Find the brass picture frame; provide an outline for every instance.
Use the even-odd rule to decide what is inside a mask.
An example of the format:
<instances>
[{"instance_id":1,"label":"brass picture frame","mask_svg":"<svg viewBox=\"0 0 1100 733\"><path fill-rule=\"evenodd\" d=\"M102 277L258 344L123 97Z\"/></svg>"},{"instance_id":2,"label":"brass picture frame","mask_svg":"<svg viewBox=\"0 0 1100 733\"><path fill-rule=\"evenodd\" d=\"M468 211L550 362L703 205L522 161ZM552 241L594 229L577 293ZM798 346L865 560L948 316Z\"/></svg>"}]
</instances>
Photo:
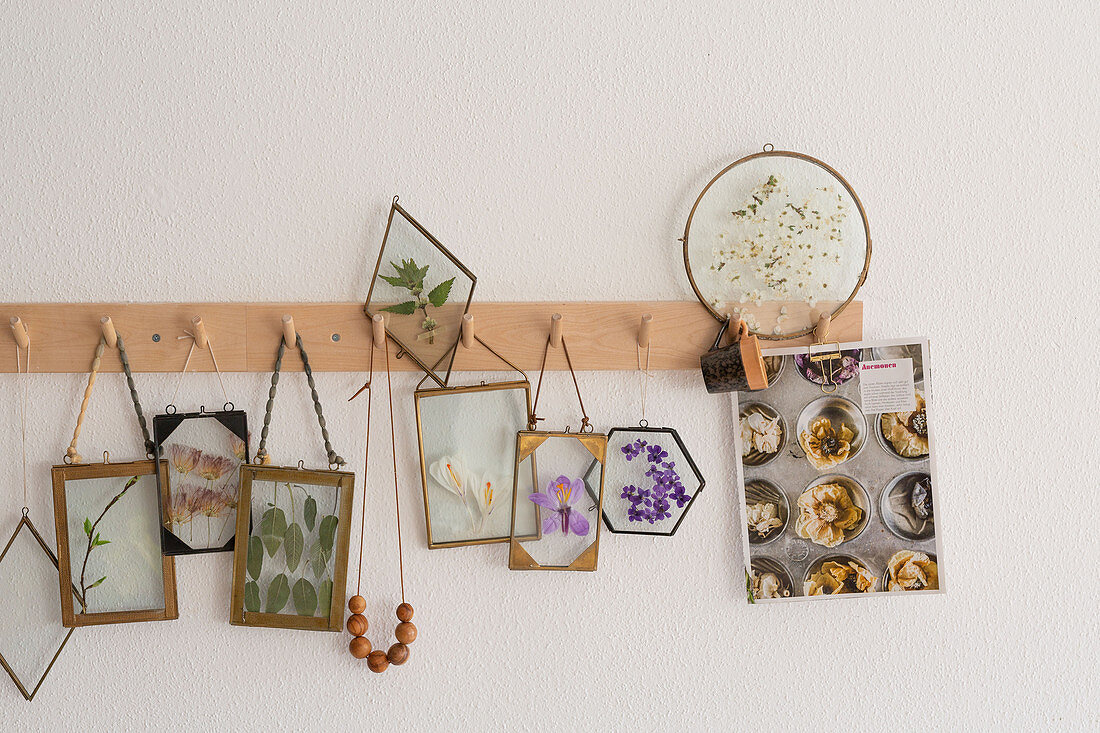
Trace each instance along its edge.
<instances>
[{"instance_id":1,"label":"brass picture frame","mask_svg":"<svg viewBox=\"0 0 1100 733\"><path fill-rule=\"evenodd\" d=\"M174 557L160 555L159 531L160 523L159 509L152 516L157 528L155 552L160 558L164 607L121 611L87 612L87 591L83 597L77 593L84 608L77 614L73 601L74 595L70 586L76 585L72 577L74 558L70 551L69 508L66 484L76 481L131 477L139 479L146 477L150 479L153 502L157 503L157 470L156 461L149 459L122 463L72 464L57 465L52 468L53 490L62 618L63 626L70 627L136 622L171 620L178 618ZM97 528L94 534L89 534L89 549L86 553L85 560L89 557L100 532ZM115 543L115 553L125 540L116 536L101 544ZM85 527L92 526L89 515L86 519ZM100 580L88 587L89 591L104 580ZM107 515L109 504L99 519Z\"/></svg>"},{"instance_id":2,"label":"brass picture frame","mask_svg":"<svg viewBox=\"0 0 1100 733\"><path fill-rule=\"evenodd\" d=\"M352 505L354 500L354 474L350 472L242 464L237 518L237 542L234 549L234 566L230 618L230 624L241 626L340 632L343 628ZM291 490L292 522L282 521L283 531L273 552L267 540L274 542L278 522L268 522L264 517L250 524L252 518L254 485L259 482L273 482L277 488L280 483L300 488L310 496L303 486L335 488L336 495L332 513L320 519L320 513L329 511L327 506L319 507L315 503L313 523L308 518L307 498L302 500L303 523L299 527L301 545L296 551L297 559L290 568L290 560L286 556L286 542L291 525L297 522L297 507ZM316 615L324 610L324 593L313 588L315 607L312 615L302 615L296 612L297 590L292 594L290 580L284 576L285 593L277 611L248 610L247 605L260 608L259 581L262 570L255 567L257 546L263 561L280 557L292 575L302 566L300 582L313 583L305 578L311 572L319 587L330 581L327 615ZM328 552L323 550L324 520L334 516L337 521ZM311 558L317 548L332 555L323 558L322 572L317 572ZM271 608L271 595L275 584L274 580L266 586L263 599ZM248 584L254 584L256 595L250 602ZM279 509L277 492L270 507ZM331 581L327 568L332 563ZM250 550L254 564L249 566ZM309 541L315 533L318 539Z\"/></svg>"},{"instance_id":3,"label":"brass picture frame","mask_svg":"<svg viewBox=\"0 0 1100 733\"><path fill-rule=\"evenodd\" d=\"M460 336L459 324L462 316L468 311L476 284L476 276L414 218L400 206L396 195L392 203L381 248L371 279L364 310L368 318L385 312L387 334L399 347L398 357L409 357L435 382L442 387L447 385ZM469 289L461 311L456 307L451 309L458 315L450 332L439 336L443 341L441 348L435 349L437 353L429 355L413 342L423 337L423 333L410 339L408 334L396 328L393 319L396 314L392 309L399 304L392 304L379 308L374 301L376 285L381 277L394 277L381 271L388 261L396 268L397 264L386 258L397 257L404 267L405 252L386 254L396 214L430 243L443 259L453 265L455 271L469 280ZM416 310L422 307L424 312L423 322L431 321L427 311L428 304L438 309L447 306L430 303L432 291L425 295L421 290L414 295L405 296L411 299L402 304L410 304L410 311L404 315L415 317ZM441 376L437 370L445 361L446 367ZM425 302L420 306L412 307L412 303L421 299ZM399 276L393 279L400 279L400 272L394 271ZM424 289L428 285L422 282Z\"/></svg>"},{"instance_id":4,"label":"brass picture frame","mask_svg":"<svg viewBox=\"0 0 1100 733\"><path fill-rule=\"evenodd\" d=\"M598 433L585 433L525 430L518 432L516 437L515 476L513 488L513 514L512 533L509 539L509 569L514 570L542 570L595 571L597 567L604 494L603 470L600 471L598 498L592 509L595 513L589 527L594 524L595 534L592 542L566 565L544 565L534 559L521 543L525 539L515 534L515 518L516 508L521 498L520 493L519 468L523 461L530 457L535 475L532 493L539 491L536 457L537 449L549 440L569 439L578 441L602 468L606 462L607 435ZM590 497L583 489L580 497L587 502ZM577 478L583 481L582 474L586 473L583 466ZM541 521L541 510L536 515ZM587 473L592 473L589 466Z\"/></svg>"},{"instance_id":5,"label":"brass picture frame","mask_svg":"<svg viewBox=\"0 0 1100 733\"><path fill-rule=\"evenodd\" d=\"M504 382L484 383L469 386L428 388L418 389L414 392L418 444L426 529L429 549L436 549L510 542L511 532L499 536L453 541L441 541L434 538L432 526L429 467L426 460L424 430L422 415L422 401L457 395L475 394L493 391L524 390L526 411L518 422L520 428L524 427L532 408L530 382L524 379ZM522 540L536 538L541 534L536 515L536 533L520 535ZM507 483L502 483L501 488L507 495L514 496L514 489L509 493L506 488ZM514 511L510 508L508 513L514 515ZM509 450L513 446L509 440ZM514 474L511 483L515 484Z\"/></svg>"},{"instance_id":6,"label":"brass picture frame","mask_svg":"<svg viewBox=\"0 0 1100 733\"><path fill-rule=\"evenodd\" d=\"M688 216L681 241L685 268L692 289L700 302L719 323L726 322L727 314L718 312L701 291L692 272L689 247L691 225L697 209L711 187L729 171L749 161L766 157L786 157L804 161L820 167L837 180L852 198L860 216L866 236L866 242L863 268L851 293L829 315L835 319L856 296L866 280L872 253L872 240L866 213L858 196L846 179L836 170L819 159L799 152L784 150L776 150L770 144L762 151L742 157L726 166L710 179L700 192L693 204ZM766 340L785 340L799 338L813 333L816 323L799 331L777 335L772 333L751 331L759 338Z\"/></svg>"},{"instance_id":7,"label":"brass picture frame","mask_svg":"<svg viewBox=\"0 0 1100 733\"><path fill-rule=\"evenodd\" d=\"M76 628L69 626L67 632L39 678L29 690L5 657L0 652L0 663L7 672L21 693L28 702L32 701ZM21 519L11 537L0 554L0 564L4 560L19 534L24 529L30 532L31 536L50 561L54 568L58 568L58 559L54 552L48 545L32 523L27 514L24 514ZM81 602L79 592L75 585L71 585L71 592Z\"/></svg>"}]
</instances>

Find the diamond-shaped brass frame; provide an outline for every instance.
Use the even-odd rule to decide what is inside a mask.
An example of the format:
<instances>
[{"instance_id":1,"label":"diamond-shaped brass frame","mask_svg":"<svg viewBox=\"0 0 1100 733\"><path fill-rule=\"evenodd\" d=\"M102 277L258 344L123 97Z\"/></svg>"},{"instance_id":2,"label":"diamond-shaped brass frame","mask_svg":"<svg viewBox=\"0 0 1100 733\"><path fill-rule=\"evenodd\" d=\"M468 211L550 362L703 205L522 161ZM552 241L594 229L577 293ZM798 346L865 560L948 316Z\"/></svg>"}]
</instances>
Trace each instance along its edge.
<instances>
[{"instance_id":1,"label":"diamond-shaped brass frame","mask_svg":"<svg viewBox=\"0 0 1100 733\"><path fill-rule=\"evenodd\" d=\"M30 691L18 677L1 652L0 655L0 663L8 673L26 700L31 702L76 628L70 627L66 635L41 676ZM50 560L54 567L58 569L58 560L55 554L44 540L26 514L24 514L0 556L1 564L19 533L25 528L30 531L32 536ZM72 589L74 596L80 601L79 590L73 585Z\"/></svg>"}]
</instances>

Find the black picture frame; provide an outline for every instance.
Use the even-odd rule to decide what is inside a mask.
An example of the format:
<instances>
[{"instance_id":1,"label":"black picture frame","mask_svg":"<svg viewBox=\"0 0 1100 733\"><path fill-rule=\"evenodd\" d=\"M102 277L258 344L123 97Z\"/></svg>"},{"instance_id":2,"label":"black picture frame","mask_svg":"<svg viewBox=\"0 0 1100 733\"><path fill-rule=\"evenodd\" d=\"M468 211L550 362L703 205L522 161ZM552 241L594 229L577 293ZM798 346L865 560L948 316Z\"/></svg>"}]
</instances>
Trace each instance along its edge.
<instances>
[{"instance_id":1,"label":"black picture frame","mask_svg":"<svg viewBox=\"0 0 1100 733\"><path fill-rule=\"evenodd\" d=\"M251 457L246 413L242 410L233 409L232 403L227 403L224 410L216 411L206 411L202 407L199 412L179 413L171 411L154 416L153 427L156 456L164 458L164 444L181 425L188 421L199 420L212 420L226 429L245 444L242 464L248 464ZM235 532L223 546L196 549L188 545L165 526L168 521L168 502L172 488L169 481L169 461L157 461L158 496L161 525L161 537L162 553L167 556L202 554L214 552L233 552L235 545ZM228 523L235 528L237 523L234 519ZM239 478L239 466L234 472ZM236 500L239 502L239 482Z\"/></svg>"}]
</instances>

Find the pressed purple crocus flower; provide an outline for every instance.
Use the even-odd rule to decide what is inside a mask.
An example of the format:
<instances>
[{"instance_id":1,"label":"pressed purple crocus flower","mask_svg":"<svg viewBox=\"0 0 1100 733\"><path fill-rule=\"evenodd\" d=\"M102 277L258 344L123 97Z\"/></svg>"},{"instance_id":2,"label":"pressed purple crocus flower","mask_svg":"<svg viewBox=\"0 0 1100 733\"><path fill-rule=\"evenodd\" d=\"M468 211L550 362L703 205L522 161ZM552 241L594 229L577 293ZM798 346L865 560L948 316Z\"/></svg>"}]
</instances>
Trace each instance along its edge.
<instances>
[{"instance_id":1,"label":"pressed purple crocus flower","mask_svg":"<svg viewBox=\"0 0 1100 733\"><path fill-rule=\"evenodd\" d=\"M529 495L530 500L550 512L543 519L543 534L552 534L560 526L562 532L567 536L571 530L576 536L586 536L590 528L587 518L572 505L584 494L584 484L582 479L572 480L562 475L548 483L545 492L535 492Z\"/></svg>"}]
</instances>

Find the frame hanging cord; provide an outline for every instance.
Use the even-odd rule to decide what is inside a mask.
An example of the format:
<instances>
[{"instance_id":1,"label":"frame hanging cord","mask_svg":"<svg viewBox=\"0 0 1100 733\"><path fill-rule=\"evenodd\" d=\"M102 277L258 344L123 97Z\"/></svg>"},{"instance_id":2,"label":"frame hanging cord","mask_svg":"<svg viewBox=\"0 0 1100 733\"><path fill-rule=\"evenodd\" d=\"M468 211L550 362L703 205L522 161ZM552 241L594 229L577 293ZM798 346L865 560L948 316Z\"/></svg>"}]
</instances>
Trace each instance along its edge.
<instances>
[{"instance_id":1,"label":"frame hanging cord","mask_svg":"<svg viewBox=\"0 0 1100 733\"><path fill-rule=\"evenodd\" d=\"M367 472L369 464L370 436L371 396L372 392L371 387L373 378L374 343L372 339L369 363L368 379L364 386L351 397L349 401L353 400L365 390L367 395L366 426L363 477L363 493L361 512L361 525L357 583L356 595L361 595L362 564L365 532L365 520L367 497Z\"/></svg>"},{"instance_id":2,"label":"frame hanging cord","mask_svg":"<svg viewBox=\"0 0 1100 733\"><path fill-rule=\"evenodd\" d=\"M21 387L20 416L22 455L23 503L22 512L24 517L29 515L27 473L26 426L28 382L31 366L31 349L28 343L27 350L26 371L24 372L21 363L21 349L16 344L17 362L17 373L23 375Z\"/></svg>"},{"instance_id":3,"label":"frame hanging cord","mask_svg":"<svg viewBox=\"0 0 1100 733\"><path fill-rule=\"evenodd\" d=\"M395 508L399 558L399 574L402 603L405 603L405 597L403 571L403 552L401 534L400 507L397 471L397 464L392 391L392 384L389 359L389 340L387 339L385 348L386 360L386 368L390 418L391 440L395 497Z\"/></svg>"},{"instance_id":4,"label":"frame hanging cord","mask_svg":"<svg viewBox=\"0 0 1100 733\"><path fill-rule=\"evenodd\" d=\"M192 332L184 330L184 336L177 337L177 340L190 338L192 341L185 363L181 371L171 398L169 403L174 404L185 375L197 344L196 336ZM225 405L231 405L224 383L223 377L218 366L215 354L212 340L207 339L207 347L210 352L213 363L223 395Z\"/></svg>"},{"instance_id":5,"label":"frame hanging cord","mask_svg":"<svg viewBox=\"0 0 1100 733\"><path fill-rule=\"evenodd\" d=\"M581 424L578 432L585 433L593 430L585 409L578 381L569 354L564 336L561 340L561 345L580 405L582 416ZM537 406L547 359L552 340L548 336L544 352L537 385L535 398L528 422L528 430L535 430L538 422L544 418L537 417Z\"/></svg>"},{"instance_id":6,"label":"frame hanging cord","mask_svg":"<svg viewBox=\"0 0 1100 733\"><path fill-rule=\"evenodd\" d=\"M330 468L344 466L347 462L333 450L312 371L300 334L296 334L296 345L301 358L321 432L328 463ZM270 386L259 448L255 457L258 463L266 463L269 457L266 448L266 444L283 358L286 348L285 341L280 339Z\"/></svg>"},{"instance_id":7,"label":"frame hanging cord","mask_svg":"<svg viewBox=\"0 0 1100 733\"><path fill-rule=\"evenodd\" d=\"M127 384L145 445L146 455L152 458L156 458L156 448L150 436L147 423L140 403L128 358L122 337L118 335L116 340L121 363L125 374Z\"/></svg>"},{"instance_id":8,"label":"frame hanging cord","mask_svg":"<svg viewBox=\"0 0 1100 733\"><path fill-rule=\"evenodd\" d=\"M490 346L475 333L473 337L476 342L481 344L490 354L506 364L513 370L520 374L524 380L529 382L529 377L525 372ZM439 358L432 367L433 371L439 367L447 357L450 352ZM426 374L417 384L415 389L420 389L431 376ZM452 362L451 370L453 373L454 369L453 363L457 361L457 350L454 359ZM461 341L455 345L456 351L461 345Z\"/></svg>"},{"instance_id":9,"label":"frame hanging cord","mask_svg":"<svg viewBox=\"0 0 1100 733\"><path fill-rule=\"evenodd\" d=\"M647 392L648 382L651 377L649 368L650 362L651 344L646 346L646 354L644 368L642 364L641 353L641 347L636 347L637 351L637 355L638 369L642 376L641 403L641 422L643 426L648 427L648 422L646 418Z\"/></svg>"},{"instance_id":10,"label":"frame hanging cord","mask_svg":"<svg viewBox=\"0 0 1100 733\"><path fill-rule=\"evenodd\" d=\"M106 343L102 336L96 347L88 376L88 381L82 399L72 439L66 451L64 462L68 464L80 464L83 459L77 451L77 444L84 420L85 420L88 406L96 381Z\"/></svg>"}]
</instances>

